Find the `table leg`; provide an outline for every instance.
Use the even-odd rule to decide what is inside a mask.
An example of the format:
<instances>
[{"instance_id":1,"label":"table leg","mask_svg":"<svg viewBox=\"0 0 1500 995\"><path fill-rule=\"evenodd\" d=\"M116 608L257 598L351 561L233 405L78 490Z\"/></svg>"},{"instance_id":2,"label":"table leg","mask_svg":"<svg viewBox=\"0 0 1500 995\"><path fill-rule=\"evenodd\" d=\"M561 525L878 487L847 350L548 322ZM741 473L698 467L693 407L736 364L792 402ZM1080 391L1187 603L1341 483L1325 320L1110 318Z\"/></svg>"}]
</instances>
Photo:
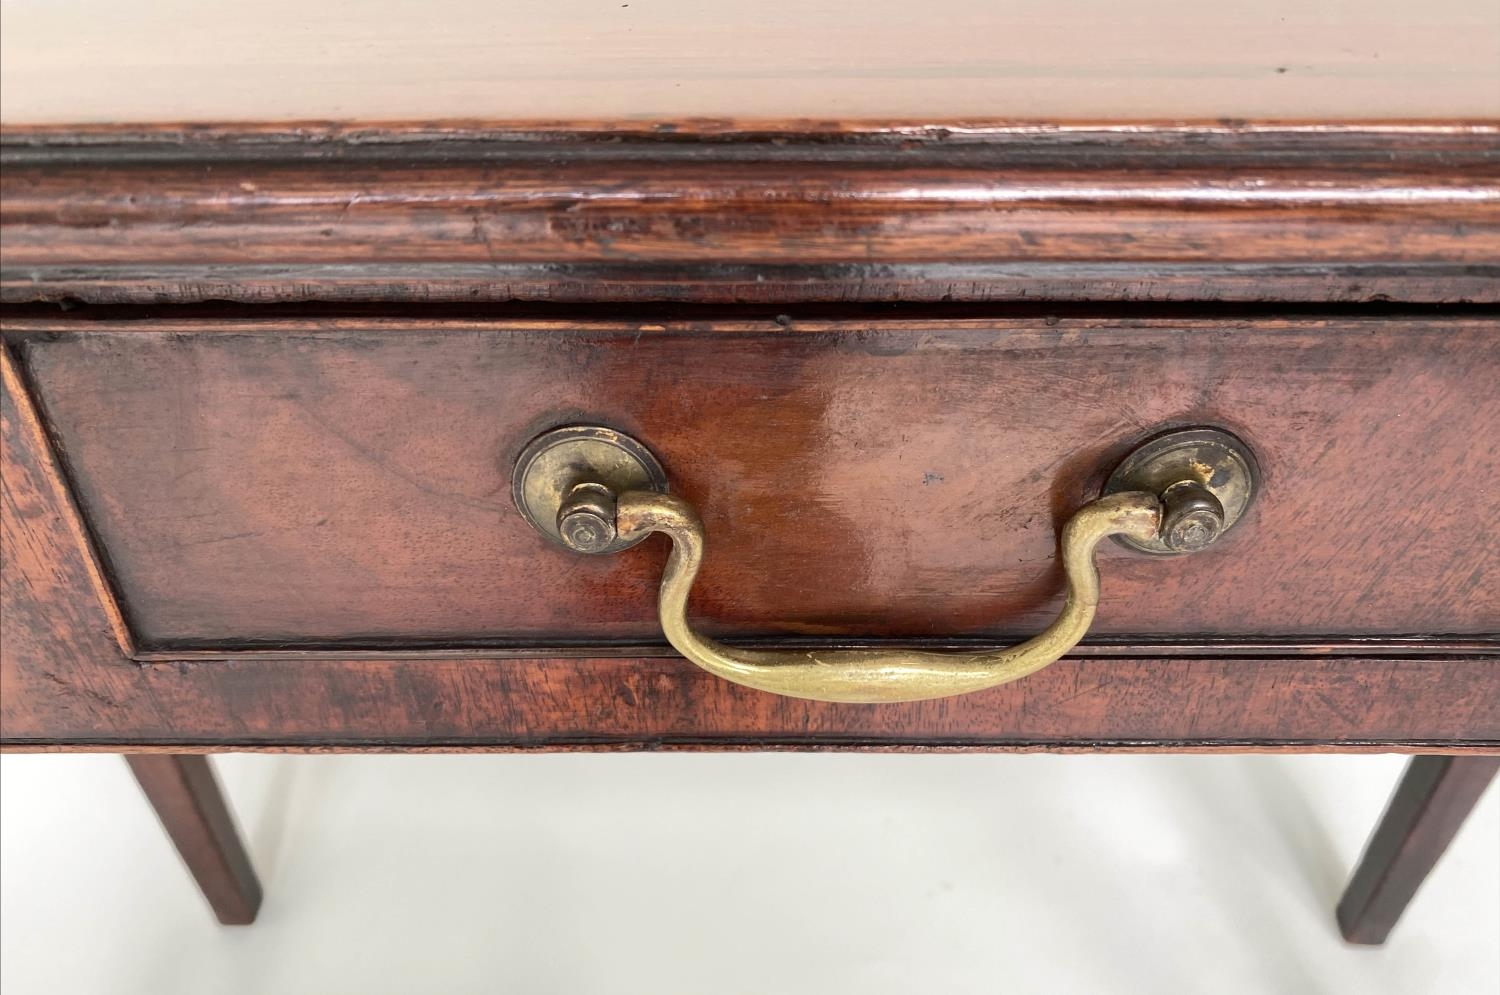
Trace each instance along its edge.
<instances>
[{"instance_id":1,"label":"table leg","mask_svg":"<svg viewBox=\"0 0 1500 995\"><path fill-rule=\"evenodd\" d=\"M1374 945L1382 944L1417 890L1453 838L1458 829L1500 767L1500 756L1415 756L1411 760L1337 907L1337 919L1345 939L1352 943Z\"/></svg>"},{"instance_id":2,"label":"table leg","mask_svg":"<svg viewBox=\"0 0 1500 995\"><path fill-rule=\"evenodd\" d=\"M169 754L135 754L125 758L167 832L221 923L228 925L250 924L254 919L263 896L260 885L209 762L206 756Z\"/></svg>"}]
</instances>

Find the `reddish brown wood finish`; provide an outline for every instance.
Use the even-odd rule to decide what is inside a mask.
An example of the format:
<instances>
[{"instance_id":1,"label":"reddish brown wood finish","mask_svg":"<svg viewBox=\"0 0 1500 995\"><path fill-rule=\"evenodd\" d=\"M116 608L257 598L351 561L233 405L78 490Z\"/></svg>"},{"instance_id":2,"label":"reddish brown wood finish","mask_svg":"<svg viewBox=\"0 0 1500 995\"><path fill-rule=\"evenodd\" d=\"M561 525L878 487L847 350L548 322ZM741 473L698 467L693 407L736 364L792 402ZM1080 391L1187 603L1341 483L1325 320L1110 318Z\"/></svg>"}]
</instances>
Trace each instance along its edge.
<instances>
[{"instance_id":1,"label":"reddish brown wood finish","mask_svg":"<svg viewBox=\"0 0 1500 995\"><path fill-rule=\"evenodd\" d=\"M481 746L511 749L797 748L834 749L858 747L1023 749L1071 747L1171 750L1196 747L1304 752L1381 744L1407 750L1500 749L1500 663L1491 659L1068 660L1013 686L951 700L907 705L841 706L780 699L718 681L681 659L357 660L204 662L123 666L118 673L70 673L53 683L42 673L16 670L3 714L6 744L127 748L136 744L238 746L374 746L388 749ZM103 703L77 700L102 685L117 684L127 693L109 708L107 721L83 721L77 715Z\"/></svg>"},{"instance_id":2,"label":"reddish brown wood finish","mask_svg":"<svg viewBox=\"0 0 1500 995\"><path fill-rule=\"evenodd\" d=\"M677 658L539 659L290 658L138 664L122 655L91 582L81 540L35 420L28 396L7 386L0 400L3 567L0 609L0 745L99 748L178 744L221 749L247 746L416 748L477 747L529 749L715 747L1096 748L1350 749L1366 747L1500 749L1500 661L1494 655L1444 658L1110 659L1066 660L1016 685L948 701L886 706L822 705L765 695L720 681Z\"/></svg>"},{"instance_id":3,"label":"reddish brown wood finish","mask_svg":"<svg viewBox=\"0 0 1500 995\"><path fill-rule=\"evenodd\" d=\"M164 751L714 749L1418 751L1467 755L1415 762L1339 911L1352 941L1381 940L1495 767L1500 746L1500 549L1485 541L1500 513L1500 315L1469 306L1415 314L1412 302L1500 302L1500 127L1493 122L1354 126L1253 124L911 127L693 122L685 126L253 126L6 130L0 138L0 301L173 305L60 319L10 311L0 351L0 749L147 751L130 763L222 922L250 922L261 893L206 760ZM664 650L652 619L661 548L590 561L543 546L508 505L509 461L536 431L580 419L606 422L644 437L707 519L712 547L695 608L721 634L824 643L862 636L960 644L1034 630L1057 609L1054 532L1134 442L1162 427L1212 422L1245 436L1266 469L1262 498L1235 534L1209 554L1173 561L1106 551L1098 636L1075 655L1017 684L951 700L882 706L830 705L773 697L717 680ZM512 302L770 304L785 315L640 307L607 315L492 307ZM900 316L802 307L827 302L1044 302ZM1278 309L1144 310L1106 301L1272 301ZM179 306L220 301L329 303L296 311ZM1297 302L1403 302L1390 308L1292 313ZM399 305L437 301L490 307L403 312Z\"/></svg>"},{"instance_id":4,"label":"reddish brown wood finish","mask_svg":"<svg viewBox=\"0 0 1500 995\"><path fill-rule=\"evenodd\" d=\"M142 648L161 654L204 647L578 647L662 643L653 608L663 549L586 559L546 545L513 510L507 488L514 455L539 430L583 418L635 433L661 456L676 488L701 510L712 545L695 603L704 625L723 635L744 637L1006 639L1040 628L1059 608L1055 531L1133 444L1167 426L1201 423L1234 429L1258 452L1266 475L1259 503L1233 536L1201 556L1151 559L1109 546L1101 555L1107 590L1093 633L1117 643L1490 635L1500 631L1500 547L1472 541L1479 522L1500 520L1500 453L1484 426L1500 426L1500 324L1490 318L1387 317L1304 320L1036 318L957 321L623 323L326 320L297 322L23 321L8 324Z\"/></svg>"},{"instance_id":5,"label":"reddish brown wood finish","mask_svg":"<svg viewBox=\"0 0 1500 995\"><path fill-rule=\"evenodd\" d=\"M226 925L247 925L254 921L263 897L261 887L208 759L199 755L127 755L129 766L219 921Z\"/></svg>"},{"instance_id":6,"label":"reddish brown wood finish","mask_svg":"<svg viewBox=\"0 0 1500 995\"><path fill-rule=\"evenodd\" d=\"M528 748L787 745L808 748L868 745L1032 748L1054 744L1139 747L1143 745L1310 748L1382 743L1408 747L1466 744L1500 749L1500 666L1493 657L1434 659L1097 659L1066 661L1017 685L949 701L893 706L836 706L781 699L729 685L675 659L293 659L137 664L122 657L93 591L79 543L54 485L52 457L24 430L29 400L8 390L4 398L5 584L0 651L0 729L7 744L133 745L138 744L270 745L487 746Z\"/></svg>"},{"instance_id":7,"label":"reddish brown wood finish","mask_svg":"<svg viewBox=\"0 0 1500 995\"><path fill-rule=\"evenodd\" d=\"M1050 746L1345 748L1377 743L1439 751L1446 746L1500 749L1500 666L1493 651L1453 657L1371 658L1092 658L1066 661L1011 687L949 701L893 706L837 706L785 700L726 684L675 658L484 659L340 655L140 664L123 656L90 576L85 542L29 396L8 376L4 402L4 599L0 635L0 736L10 745L334 745L430 748L443 745L512 748L699 746L848 746L1031 748Z\"/></svg>"},{"instance_id":8,"label":"reddish brown wood finish","mask_svg":"<svg viewBox=\"0 0 1500 995\"><path fill-rule=\"evenodd\" d=\"M1382 944L1500 767L1500 757L1418 756L1411 761L1368 845L1336 911L1342 934L1351 943L1374 945Z\"/></svg>"},{"instance_id":9,"label":"reddish brown wood finish","mask_svg":"<svg viewBox=\"0 0 1500 995\"><path fill-rule=\"evenodd\" d=\"M1494 508L1478 481L1494 473L1493 316L1315 320L1061 315L950 323L668 323L654 310L625 325L330 321L42 324L14 333L46 418L12 371L7 382L0 736L9 745L481 747L698 746L1477 748L1500 744L1492 553L1464 529ZM1495 125L805 127L699 124L681 129L454 126L47 130L5 133L3 282L6 300L473 300L710 301L1085 299L1495 300L1500 224ZM706 510L714 543L700 609L725 632L796 636L1001 634L1029 630L1052 611L1051 534L1129 444L1162 424L1214 420L1249 437L1268 467L1265 502L1203 569L1107 554L1104 642L1019 685L952 702L855 708L783 701L722 684L654 648L598 644L648 639L659 550L592 564L545 549L518 524L503 497L509 456L535 429L588 416L618 422L661 449L680 489ZM972 502L940 495L994 465L1000 448L1019 454L971 562L958 535ZM223 525L321 496L346 515L281 518L263 544L284 562L255 564ZM330 654L223 655L191 642L298 637L361 643ZM301 605L265 601L312 570L344 600ZM906 543L864 546L850 523L855 498ZM954 408L941 438L914 438L904 410L931 411ZM786 511L786 492L816 507L833 529L822 539ZM487 593L535 564L529 608ZM510 648L415 651L423 635L440 645L519 638ZM595 644L537 650L571 630ZM1307 571L1322 570L1329 600L1310 597ZM389 580L421 578L396 605ZM87 522L72 507L69 473L88 507ZM558 573L571 574L575 600L558 599ZM298 554L298 539L345 562ZM851 563L834 583L816 564Z\"/></svg>"},{"instance_id":10,"label":"reddish brown wood finish","mask_svg":"<svg viewBox=\"0 0 1500 995\"><path fill-rule=\"evenodd\" d=\"M1036 126L808 128L783 124L648 130L605 125L580 130L487 126L173 128L6 131L0 217L6 242L0 292L5 301L307 301L843 301L1188 299L1197 300L1500 300L1500 128L1491 122L1424 126Z\"/></svg>"}]
</instances>

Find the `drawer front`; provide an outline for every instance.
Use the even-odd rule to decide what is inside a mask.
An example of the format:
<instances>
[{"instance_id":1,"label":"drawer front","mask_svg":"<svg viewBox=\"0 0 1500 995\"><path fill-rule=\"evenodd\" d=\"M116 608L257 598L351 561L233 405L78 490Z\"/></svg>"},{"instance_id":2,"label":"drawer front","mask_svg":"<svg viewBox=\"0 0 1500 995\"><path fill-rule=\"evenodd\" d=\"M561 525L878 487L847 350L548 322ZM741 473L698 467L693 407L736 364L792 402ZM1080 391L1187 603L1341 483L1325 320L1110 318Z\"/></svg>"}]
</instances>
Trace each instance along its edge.
<instances>
[{"instance_id":1,"label":"drawer front","mask_svg":"<svg viewBox=\"0 0 1500 995\"><path fill-rule=\"evenodd\" d=\"M700 510L710 545L691 608L696 625L725 638L802 641L1011 639L1046 625L1062 603L1056 531L1140 440L1171 426L1212 425L1234 432L1256 452L1264 479L1247 517L1215 547L1185 558L1144 557L1107 544L1098 554L1105 593L1090 638L1097 645L1344 643L1423 636L1474 640L1500 631L1500 322L1471 316L1303 319L1029 318L918 321L635 323L372 320L12 321L7 332L137 649L144 655L265 648L415 652L474 647L544 653L560 647L662 646L654 605L667 545L658 540L614 556L579 557L546 542L516 512L509 493L512 464L530 438L560 424L598 422L641 438L665 464L672 488Z\"/></svg>"}]
</instances>

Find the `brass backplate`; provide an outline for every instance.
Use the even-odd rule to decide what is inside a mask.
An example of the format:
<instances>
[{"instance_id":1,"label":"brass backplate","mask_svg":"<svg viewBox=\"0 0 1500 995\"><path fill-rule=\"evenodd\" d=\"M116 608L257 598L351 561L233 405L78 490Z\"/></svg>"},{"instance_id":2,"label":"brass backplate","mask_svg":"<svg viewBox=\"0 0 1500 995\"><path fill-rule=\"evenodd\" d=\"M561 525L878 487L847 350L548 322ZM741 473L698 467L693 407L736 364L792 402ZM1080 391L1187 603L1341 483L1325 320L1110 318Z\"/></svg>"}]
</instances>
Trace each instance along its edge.
<instances>
[{"instance_id":1,"label":"brass backplate","mask_svg":"<svg viewBox=\"0 0 1500 995\"><path fill-rule=\"evenodd\" d=\"M1250 449L1237 437L1218 428L1196 427L1169 431L1148 440L1126 456L1106 482L1103 493L1110 494L1125 491L1146 491L1160 495L1171 485L1183 481L1196 481L1204 485L1220 502L1224 511L1224 532L1228 532L1247 510L1260 487L1259 467ZM1163 544L1160 538L1144 541L1117 535L1117 541L1131 549L1159 555L1183 555Z\"/></svg>"},{"instance_id":2,"label":"brass backplate","mask_svg":"<svg viewBox=\"0 0 1500 995\"><path fill-rule=\"evenodd\" d=\"M516 461L512 476L514 504L530 524L550 541L571 550L559 535L557 517L565 496L576 484L588 482L601 484L617 495L630 491L668 492L667 478L661 464L641 442L614 430L599 426L570 426L551 430L528 443ZM617 540L594 554L613 553L627 548L646 538L645 533L629 541Z\"/></svg>"}]
</instances>

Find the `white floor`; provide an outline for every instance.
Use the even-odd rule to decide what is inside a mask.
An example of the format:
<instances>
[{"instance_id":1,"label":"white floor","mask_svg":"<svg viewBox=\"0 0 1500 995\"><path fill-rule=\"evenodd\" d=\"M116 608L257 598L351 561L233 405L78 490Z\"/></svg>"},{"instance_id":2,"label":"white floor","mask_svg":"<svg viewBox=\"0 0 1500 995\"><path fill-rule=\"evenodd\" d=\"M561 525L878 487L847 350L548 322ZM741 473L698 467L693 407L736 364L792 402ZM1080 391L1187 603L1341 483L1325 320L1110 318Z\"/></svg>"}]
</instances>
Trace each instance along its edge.
<instances>
[{"instance_id":1,"label":"white floor","mask_svg":"<svg viewBox=\"0 0 1500 995\"><path fill-rule=\"evenodd\" d=\"M216 927L119 759L111 756L7 756L0 760L0 989L7 995L276 993L624 993L728 995L735 993L1024 993L1492 995L1500 991L1500 798L1492 788L1384 950L1349 948L1338 939L1329 911L1404 761L1395 757L1126 757L782 755L226 756L218 764L261 871L268 900L252 928Z\"/></svg>"}]
</instances>

